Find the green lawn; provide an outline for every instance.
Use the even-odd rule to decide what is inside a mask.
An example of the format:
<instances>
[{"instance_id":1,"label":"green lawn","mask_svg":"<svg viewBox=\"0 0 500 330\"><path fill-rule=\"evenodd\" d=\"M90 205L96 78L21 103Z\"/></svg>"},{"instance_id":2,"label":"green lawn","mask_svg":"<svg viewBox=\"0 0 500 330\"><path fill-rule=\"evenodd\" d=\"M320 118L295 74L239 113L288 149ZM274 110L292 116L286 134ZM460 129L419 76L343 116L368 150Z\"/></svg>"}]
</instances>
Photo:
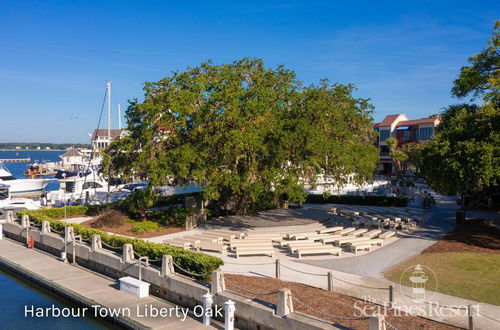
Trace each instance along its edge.
<instances>
[{"instance_id":1,"label":"green lawn","mask_svg":"<svg viewBox=\"0 0 500 330\"><path fill-rule=\"evenodd\" d=\"M500 254L490 253L464 252L443 252L439 253L425 253L408 260L386 272L385 277L394 282L399 283L402 275L407 268L419 264L427 266L436 274L437 280L437 291L447 294L477 301L498 305L500 305L500 283L499 278L500 270ZM436 287L436 284L430 275L426 288L432 289ZM406 275L401 284L412 286Z\"/></svg>"}]
</instances>

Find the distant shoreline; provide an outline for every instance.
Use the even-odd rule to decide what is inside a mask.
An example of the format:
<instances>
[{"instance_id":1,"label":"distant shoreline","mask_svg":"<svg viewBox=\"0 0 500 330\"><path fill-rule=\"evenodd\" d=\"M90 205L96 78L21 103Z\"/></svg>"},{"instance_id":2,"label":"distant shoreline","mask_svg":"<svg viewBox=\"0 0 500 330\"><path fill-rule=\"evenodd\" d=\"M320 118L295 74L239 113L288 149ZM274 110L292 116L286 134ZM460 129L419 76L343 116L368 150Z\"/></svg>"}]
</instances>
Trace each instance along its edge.
<instances>
[{"instance_id":1,"label":"distant shoreline","mask_svg":"<svg viewBox=\"0 0 500 330\"><path fill-rule=\"evenodd\" d=\"M66 149L0 149L0 151L18 151L16 152L23 151L66 151Z\"/></svg>"}]
</instances>

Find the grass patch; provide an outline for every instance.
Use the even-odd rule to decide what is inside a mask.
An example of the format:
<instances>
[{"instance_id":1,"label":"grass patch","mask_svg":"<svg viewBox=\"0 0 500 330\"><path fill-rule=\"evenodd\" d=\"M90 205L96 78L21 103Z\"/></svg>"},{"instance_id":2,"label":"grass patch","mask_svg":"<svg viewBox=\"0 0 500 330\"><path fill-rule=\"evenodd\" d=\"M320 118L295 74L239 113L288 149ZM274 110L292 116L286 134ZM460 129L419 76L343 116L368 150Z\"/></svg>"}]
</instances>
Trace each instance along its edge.
<instances>
[{"instance_id":1,"label":"grass patch","mask_svg":"<svg viewBox=\"0 0 500 330\"><path fill-rule=\"evenodd\" d=\"M459 297L492 304L496 305L500 305L500 281L498 281L498 265L500 265L500 254L494 253L460 252L442 252L438 253L425 253L410 259L385 272L385 277L394 282L399 284L402 275L407 268L419 264L429 267L435 273L437 280L437 291L443 293ZM431 275L429 281L425 288L432 289L436 287ZM410 280L406 277L402 279L401 283L411 287Z\"/></svg>"}]
</instances>

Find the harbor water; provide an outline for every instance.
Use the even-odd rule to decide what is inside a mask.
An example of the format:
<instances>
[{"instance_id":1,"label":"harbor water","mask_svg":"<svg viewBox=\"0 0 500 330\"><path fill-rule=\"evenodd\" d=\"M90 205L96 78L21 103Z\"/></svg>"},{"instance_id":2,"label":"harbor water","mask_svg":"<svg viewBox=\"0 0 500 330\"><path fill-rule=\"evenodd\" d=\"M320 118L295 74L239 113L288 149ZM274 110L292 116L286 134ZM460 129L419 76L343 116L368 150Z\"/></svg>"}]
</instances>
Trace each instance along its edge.
<instances>
[{"instance_id":1,"label":"harbor water","mask_svg":"<svg viewBox=\"0 0 500 330\"><path fill-rule=\"evenodd\" d=\"M5 163L6 168L11 172L13 176L19 179L25 179L24 173L26 170L28 165L35 163L50 162L56 162L61 161L60 155L62 155L65 151L37 150L0 150L0 159L8 159L29 158L32 160L29 162L11 163ZM53 191L59 189L59 182L55 180L49 183L45 189ZM45 178L54 178L49 176Z\"/></svg>"},{"instance_id":2,"label":"harbor water","mask_svg":"<svg viewBox=\"0 0 500 330\"><path fill-rule=\"evenodd\" d=\"M32 305L38 307L49 308L53 305L57 308L77 308L77 306L65 300L63 300L51 293L22 280L0 269L0 291L2 296L0 299L0 329L4 330L17 329L70 329L74 330L87 329L105 329L116 328L110 323L91 318L75 317L45 317L41 318L33 317L25 317L25 305L29 309Z\"/></svg>"}]
</instances>

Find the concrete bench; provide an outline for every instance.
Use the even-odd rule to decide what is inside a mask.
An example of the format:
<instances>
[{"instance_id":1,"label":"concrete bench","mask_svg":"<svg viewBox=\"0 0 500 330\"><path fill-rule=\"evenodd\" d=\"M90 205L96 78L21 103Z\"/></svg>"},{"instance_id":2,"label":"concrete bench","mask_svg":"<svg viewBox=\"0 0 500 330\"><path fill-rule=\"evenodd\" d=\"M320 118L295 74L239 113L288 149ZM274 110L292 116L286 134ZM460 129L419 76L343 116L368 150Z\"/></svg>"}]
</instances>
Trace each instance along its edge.
<instances>
[{"instance_id":1,"label":"concrete bench","mask_svg":"<svg viewBox=\"0 0 500 330\"><path fill-rule=\"evenodd\" d=\"M239 256L258 255L267 255L273 258L275 254L275 252L274 248L267 249L265 248L260 248L262 249L244 250L238 250L238 249L235 251L236 257L237 258L241 257Z\"/></svg>"},{"instance_id":2,"label":"concrete bench","mask_svg":"<svg viewBox=\"0 0 500 330\"><path fill-rule=\"evenodd\" d=\"M361 250L368 250L369 253L371 250L371 244L369 243L359 243L357 244L351 244L350 248L351 252L356 253Z\"/></svg>"},{"instance_id":3,"label":"concrete bench","mask_svg":"<svg viewBox=\"0 0 500 330\"><path fill-rule=\"evenodd\" d=\"M212 237L216 237L220 239L221 240L226 240L231 241L229 240L235 239L236 235L234 234L219 233L213 232L215 233L207 232L202 232L202 235Z\"/></svg>"},{"instance_id":4,"label":"concrete bench","mask_svg":"<svg viewBox=\"0 0 500 330\"><path fill-rule=\"evenodd\" d=\"M341 230L345 228L341 226L334 226L336 227L332 227L321 230L318 231L319 234L328 234L340 231Z\"/></svg>"},{"instance_id":5,"label":"concrete bench","mask_svg":"<svg viewBox=\"0 0 500 330\"><path fill-rule=\"evenodd\" d=\"M219 243L220 242L219 238L215 238L203 235L195 235L191 236L185 236L180 238L188 240L193 240L201 242Z\"/></svg>"},{"instance_id":6,"label":"concrete bench","mask_svg":"<svg viewBox=\"0 0 500 330\"><path fill-rule=\"evenodd\" d=\"M320 239L320 242L324 244L331 243L338 239L347 236L339 235L331 235L331 236L323 238Z\"/></svg>"},{"instance_id":7,"label":"concrete bench","mask_svg":"<svg viewBox=\"0 0 500 330\"><path fill-rule=\"evenodd\" d=\"M231 242L230 245L230 249L234 250L234 249L238 248L247 247L254 247L258 248L263 247L272 247L272 242L268 240L269 241L250 242Z\"/></svg>"},{"instance_id":8,"label":"concrete bench","mask_svg":"<svg viewBox=\"0 0 500 330\"><path fill-rule=\"evenodd\" d=\"M358 229L354 231L349 233L349 235L354 236L360 236L365 233L368 232L368 229Z\"/></svg>"},{"instance_id":9,"label":"concrete bench","mask_svg":"<svg viewBox=\"0 0 500 330\"><path fill-rule=\"evenodd\" d=\"M319 248L325 247L326 246L320 243L311 243L307 245L289 246L289 250L293 253L300 249L304 249Z\"/></svg>"},{"instance_id":10,"label":"concrete bench","mask_svg":"<svg viewBox=\"0 0 500 330\"><path fill-rule=\"evenodd\" d=\"M363 237L374 238L378 236L382 233L382 230L378 229L374 229L376 230L371 230L366 233L362 235Z\"/></svg>"},{"instance_id":11,"label":"concrete bench","mask_svg":"<svg viewBox=\"0 0 500 330\"><path fill-rule=\"evenodd\" d=\"M238 238L244 237L246 234L246 233L238 231L226 230L219 229L215 230L211 230L206 232L226 235L233 235Z\"/></svg>"},{"instance_id":12,"label":"concrete bench","mask_svg":"<svg viewBox=\"0 0 500 330\"><path fill-rule=\"evenodd\" d=\"M335 241L334 242L335 245L339 246L343 245L347 245L359 242L366 242L372 239L368 238L369 237L354 237L352 238L341 238Z\"/></svg>"},{"instance_id":13,"label":"concrete bench","mask_svg":"<svg viewBox=\"0 0 500 330\"><path fill-rule=\"evenodd\" d=\"M283 240L284 235L283 234L279 234L261 233L247 233L247 234L243 239L247 240L248 239L269 239L273 241L279 242L279 241Z\"/></svg>"},{"instance_id":14,"label":"concrete bench","mask_svg":"<svg viewBox=\"0 0 500 330\"><path fill-rule=\"evenodd\" d=\"M224 239L221 235L217 234L203 233L201 233L200 236L213 239L216 239L218 243L222 243Z\"/></svg>"},{"instance_id":15,"label":"concrete bench","mask_svg":"<svg viewBox=\"0 0 500 330\"><path fill-rule=\"evenodd\" d=\"M401 226L402 230L407 231L411 230L416 229L416 223L414 222L409 222L401 224Z\"/></svg>"},{"instance_id":16,"label":"concrete bench","mask_svg":"<svg viewBox=\"0 0 500 330\"><path fill-rule=\"evenodd\" d=\"M379 235L379 238L384 239L385 239L395 236L395 231L387 231Z\"/></svg>"},{"instance_id":17,"label":"concrete bench","mask_svg":"<svg viewBox=\"0 0 500 330\"><path fill-rule=\"evenodd\" d=\"M346 228L336 233L337 234L342 235L346 235L356 230L357 229L353 227L349 227L347 228Z\"/></svg>"},{"instance_id":18,"label":"concrete bench","mask_svg":"<svg viewBox=\"0 0 500 330\"><path fill-rule=\"evenodd\" d=\"M301 239L305 239L310 235L314 235L318 233L316 232L303 232L301 233L289 233L287 236L287 238L297 240Z\"/></svg>"},{"instance_id":19,"label":"concrete bench","mask_svg":"<svg viewBox=\"0 0 500 330\"><path fill-rule=\"evenodd\" d=\"M198 250L202 250L215 251L225 255L227 251L227 246L223 244L218 243L214 244L212 243L203 242L198 244L194 247Z\"/></svg>"},{"instance_id":20,"label":"concrete bench","mask_svg":"<svg viewBox=\"0 0 500 330\"><path fill-rule=\"evenodd\" d=\"M196 244L192 241L188 240L174 240L168 241L164 241L164 245L165 244L176 247L187 249Z\"/></svg>"},{"instance_id":21,"label":"concrete bench","mask_svg":"<svg viewBox=\"0 0 500 330\"><path fill-rule=\"evenodd\" d=\"M323 246L321 247L310 247L300 248L296 250L296 253L299 260L303 255L329 254L337 254L339 257L341 254L341 249L337 247L329 246Z\"/></svg>"}]
</instances>

